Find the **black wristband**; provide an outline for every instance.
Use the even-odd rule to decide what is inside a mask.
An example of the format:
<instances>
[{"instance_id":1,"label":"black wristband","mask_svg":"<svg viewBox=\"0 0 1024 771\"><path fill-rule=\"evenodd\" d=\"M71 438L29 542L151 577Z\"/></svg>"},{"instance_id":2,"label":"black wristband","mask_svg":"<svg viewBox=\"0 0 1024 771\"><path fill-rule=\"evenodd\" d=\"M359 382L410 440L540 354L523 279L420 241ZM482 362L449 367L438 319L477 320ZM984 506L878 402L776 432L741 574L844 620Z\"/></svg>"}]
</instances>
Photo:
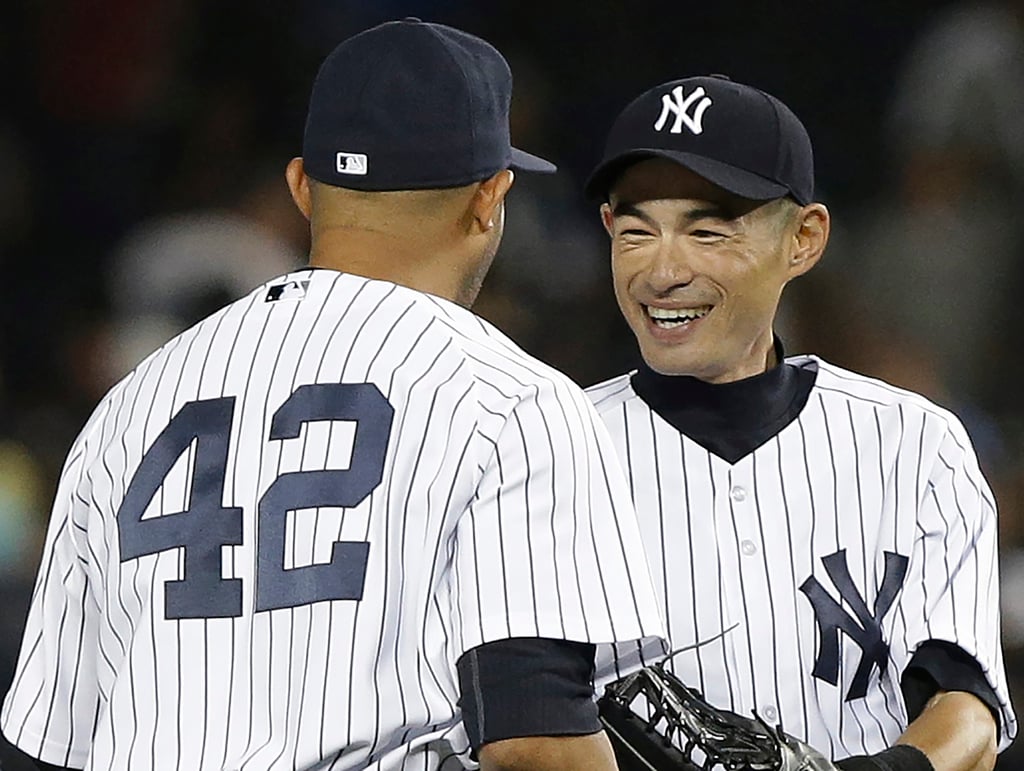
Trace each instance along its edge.
<instances>
[{"instance_id":1,"label":"black wristband","mask_svg":"<svg viewBox=\"0 0 1024 771\"><path fill-rule=\"evenodd\" d=\"M872 756L854 756L836 762L835 766L843 771L935 771L933 765L925 754L917 748L910 745L896 745Z\"/></svg>"}]
</instances>

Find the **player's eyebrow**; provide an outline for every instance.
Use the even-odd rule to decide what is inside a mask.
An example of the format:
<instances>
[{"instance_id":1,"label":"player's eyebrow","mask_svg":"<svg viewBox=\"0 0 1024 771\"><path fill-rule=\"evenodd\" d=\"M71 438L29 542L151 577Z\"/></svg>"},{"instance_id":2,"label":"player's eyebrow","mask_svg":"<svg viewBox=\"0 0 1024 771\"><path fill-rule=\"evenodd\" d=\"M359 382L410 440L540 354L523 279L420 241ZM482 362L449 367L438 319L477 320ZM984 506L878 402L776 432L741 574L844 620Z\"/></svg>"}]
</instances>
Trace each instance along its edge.
<instances>
[{"instance_id":1,"label":"player's eyebrow","mask_svg":"<svg viewBox=\"0 0 1024 771\"><path fill-rule=\"evenodd\" d=\"M652 217L634 204L626 201L620 201L613 207L612 212L614 217L619 217L628 216L635 217L650 225L655 225L653 217Z\"/></svg>"},{"instance_id":2,"label":"player's eyebrow","mask_svg":"<svg viewBox=\"0 0 1024 771\"><path fill-rule=\"evenodd\" d=\"M682 213L679 219L680 224L685 226L701 219L715 219L726 223L733 220L739 215L722 205L711 203L703 203L697 207ZM654 219L635 204L627 201L621 201L616 203L612 210L613 216L617 217L628 216L635 217L650 225L655 224Z\"/></svg>"},{"instance_id":3,"label":"player's eyebrow","mask_svg":"<svg viewBox=\"0 0 1024 771\"><path fill-rule=\"evenodd\" d=\"M700 207L692 209L684 213L681 218L687 222L693 222L697 220L708 218L729 221L737 217L734 213L723 206L713 204L709 204Z\"/></svg>"}]
</instances>

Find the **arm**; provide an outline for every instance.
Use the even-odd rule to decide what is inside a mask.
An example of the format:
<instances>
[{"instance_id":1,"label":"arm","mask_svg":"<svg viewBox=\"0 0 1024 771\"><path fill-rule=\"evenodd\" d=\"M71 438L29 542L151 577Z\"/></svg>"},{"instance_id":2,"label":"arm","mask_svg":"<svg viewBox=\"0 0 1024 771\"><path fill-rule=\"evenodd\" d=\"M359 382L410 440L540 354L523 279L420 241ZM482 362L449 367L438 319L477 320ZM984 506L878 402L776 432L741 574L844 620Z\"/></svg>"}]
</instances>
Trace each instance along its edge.
<instances>
[{"instance_id":1,"label":"arm","mask_svg":"<svg viewBox=\"0 0 1024 771\"><path fill-rule=\"evenodd\" d=\"M514 637L541 637L599 643L637 644L653 661L666 653L664 628L628 486L607 432L584 393L568 382L555 380L529 388L506 415L482 421L480 432L488 451L478 462L482 472L470 505L457 524L454 559L457 655L492 640ZM508 408L507 397L483 408L488 417Z\"/></svg>"},{"instance_id":2,"label":"arm","mask_svg":"<svg viewBox=\"0 0 1024 771\"><path fill-rule=\"evenodd\" d=\"M508 413L507 396L485 411L480 435L489 440L473 500L460 519L454 544L453 619L463 725L473 752L486 769L589 769L615 771L615 760L599 719L593 689L595 644L619 642L664 654L663 628L625 478L616 462L609 437L583 393L566 381L554 380L528 388Z\"/></svg>"},{"instance_id":3,"label":"arm","mask_svg":"<svg viewBox=\"0 0 1024 771\"><path fill-rule=\"evenodd\" d=\"M990 709L977 697L970 693L941 691L931 698L919 717L910 724L897 743L915 746L927 755L935 771L991 771L995 764L997 752L997 727Z\"/></svg>"},{"instance_id":4,"label":"arm","mask_svg":"<svg viewBox=\"0 0 1024 771\"><path fill-rule=\"evenodd\" d=\"M849 758L836 764L845 771L992 771L1000 743L1007 744L1016 732L1016 721L1008 701L999 637L999 613L995 505L964 430L956 423L943 436L918 509L918 536L902 603L908 622L905 639L916 649L900 680L910 724L892 747L874 756Z\"/></svg>"},{"instance_id":5,"label":"arm","mask_svg":"<svg viewBox=\"0 0 1024 771\"><path fill-rule=\"evenodd\" d=\"M933 640L923 643L917 650L901 679L901 686L911 724L898 741L918 748L926 753L938 771L989 769L993 767L998 746L1000 711L999 698L978 662L959 647L947 642Z\"/></svg>"},{"instance_id":6,"label":"arm","mask_svg":"<svg viewBox=\"0 0 1024 771\"><path fill-rule=\"evenodd\" d=\"M526 737L503 740L487 744L481 750L479 756L482 771L609 771L615 771L617 767L612 749L607 737L603 731L587 735L559 737Z\"/></svg>"},{"instance_id":7,"label":"arm","mask_svg":"<svg viewBox=\"0 0 1024 771\"><path fill-rule=\"evenodd\" d=\"M843 771L990 771L994 768L997 754L997 729L995 720L989 707L977 697L970 693L953 691L940 691L929 700L923 711L907 728L894 747L872 756L856 756L837 762L837 767Z\"/></svg>"},{"instance_id":8,"label":"arm","mask_svg":"<svg viewBox=\"0 0 1024 771\"><path fill-rule=\"evenodd\" d=\"M90 592L87 556L88 490L84 480L84 440L88 427L73 447L61 475L23 636L16 672L4 702L0 726L9 741L44 769L85 766L97 709L98 691L96 668L99 659L96 606Z\"/></svg>"},{"instance_id":9,"label":"arm","mask_svg":"<svg viewBox=\"0 0 1024 771\"><path fill-rule=\"evenodd\" d=\"M485 771L544 771L573 770L613 771L617 768L611 746L601 727L597 707L593 697L594 645L562 640L538 638L513 638L489 643L469 651L461 657L457 665L463 721L474 754Z\"/></svg>"}]
</instances>

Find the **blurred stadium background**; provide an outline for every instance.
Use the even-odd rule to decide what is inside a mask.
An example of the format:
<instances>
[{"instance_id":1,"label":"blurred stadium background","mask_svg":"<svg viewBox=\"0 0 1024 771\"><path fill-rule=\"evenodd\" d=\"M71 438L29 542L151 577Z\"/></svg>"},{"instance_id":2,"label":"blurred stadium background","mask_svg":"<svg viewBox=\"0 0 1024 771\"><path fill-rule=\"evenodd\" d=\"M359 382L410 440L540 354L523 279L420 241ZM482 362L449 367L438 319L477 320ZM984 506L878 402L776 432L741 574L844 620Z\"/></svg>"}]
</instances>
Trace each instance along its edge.
<instances>
[{"instance_id":1,"label":"blurred stadium background","mask_svg":"<svg viewBox=\"0 0 1024 771\"><path fill-rule=\"evenodd\" d=\"M305 259L305 223L292 208L282 176L286 160L299 152L306 99L318 63L340 39L381 21L412 15L461 27L489 39L507 55L514 73L513 138L519 145L558 161L563 173L548 179L520 177L510 198L507 236L477 309L533 353L587 385L634 366L636 353L611 294L603 230L580 190L614 115L637 93L667 78L719 72L779 95L803 118L815 144L820 198L831 207L836 229L823 264L787 291L780 331L789 352L809 352L924 393L963 417L1000 504L1005 646L1015 694L1024 691L1024 359L1017 350L1024 320L1024 219L1019 216L1024 188L1024 1L946 1L722 3L490 0L295 0L291 3L229 0L32 0L6 5L0 27L0 287L0 691L8 688L56 477L71 440L105 390L149 351L214 308ZM1024 746L1001 757L999 769L1023 768ZM30 767L2 745L0 766L11 771Z\"/></svg>"}]
</instances>

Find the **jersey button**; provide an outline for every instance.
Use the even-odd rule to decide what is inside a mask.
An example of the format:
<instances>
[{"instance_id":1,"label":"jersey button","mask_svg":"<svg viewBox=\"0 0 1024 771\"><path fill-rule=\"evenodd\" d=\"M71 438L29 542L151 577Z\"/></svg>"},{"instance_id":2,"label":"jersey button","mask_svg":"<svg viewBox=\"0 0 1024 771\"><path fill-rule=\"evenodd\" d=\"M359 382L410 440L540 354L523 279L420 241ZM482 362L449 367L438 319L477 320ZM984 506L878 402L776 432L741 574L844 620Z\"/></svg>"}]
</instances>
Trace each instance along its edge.
<instances>
[{"instance_id":1,"label":"jersey button","mask_svg":"<svg viewBox=\"0 0 1024 771\"><path fill-rule=\"evenodd\" d=\"M730 495L733 500L737 502L741 502L745 500L747 494L744 488L739 486L735 486L730 490Z\"/></svg>"},{"instance_id":2,"label":"jersey button","mask_svg":"<svg viewBox=\"0 0 1024 771\"><path fill-rule=\"evenodd\" d=\"M771 722L775 722L778 718L778 713L777 709L773 706L770 705L763 708L763 713L766 720Z\"/></svg>"},{"instance_id":3,"label":"jersey button","mask_svg":"<svg viewBox=\"0 0 1024 771\"><path fill-rule=\"evenodd\" d=\"M753 541L749 540L743 540L741 543L741 550L744 555L749 556L753 556L757 551L757 547Z\"/></svg>"}]
</instances>

